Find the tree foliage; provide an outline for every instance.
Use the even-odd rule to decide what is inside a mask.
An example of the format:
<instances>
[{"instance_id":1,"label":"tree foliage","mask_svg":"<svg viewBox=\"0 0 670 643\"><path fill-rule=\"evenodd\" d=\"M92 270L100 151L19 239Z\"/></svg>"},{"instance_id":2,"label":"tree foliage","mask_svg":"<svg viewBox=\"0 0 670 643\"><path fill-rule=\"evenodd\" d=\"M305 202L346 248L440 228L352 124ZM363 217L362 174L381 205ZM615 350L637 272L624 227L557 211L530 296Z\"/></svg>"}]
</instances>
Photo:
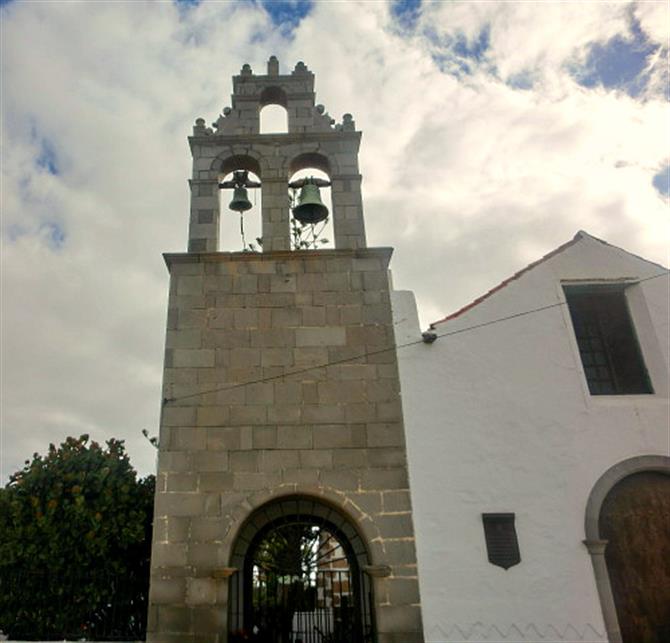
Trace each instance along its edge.
<instances>
[{"instance_id":1,"label":"tree foliage","mask_svg":"<svg viewBox=\"0 0 670 643\"><path fill-rule=\"evenodd\" d=\"M11 637L47 638L68 636L95 637L97 633L113 638L136 633L119 629L136 630L143 628L148 588L154 477L139 479L130 463L122 441L110 439L104 448L84 435L77 439L69 438L57 448L52 443L46 456L35 454L22 470L12 475L6 487L0 490L0 628ZM117 628L110 615L113 611L122 622Z\"/></svg>"}]
</instances>

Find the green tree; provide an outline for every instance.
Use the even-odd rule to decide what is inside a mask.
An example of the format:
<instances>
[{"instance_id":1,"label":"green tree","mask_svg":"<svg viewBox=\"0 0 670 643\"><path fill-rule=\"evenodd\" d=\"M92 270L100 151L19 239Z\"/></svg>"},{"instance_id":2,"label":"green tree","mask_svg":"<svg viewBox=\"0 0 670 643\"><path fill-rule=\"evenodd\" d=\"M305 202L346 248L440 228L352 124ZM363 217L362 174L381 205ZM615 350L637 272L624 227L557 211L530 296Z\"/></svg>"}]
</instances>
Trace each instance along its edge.
<instances>
[{"instance_id":1,"label":"green tree","mask_svg":"<svg viewBox=\"0 0 670 643\"><path fill-rule=\"evenodd\" d=\"M70 637L94 639L98 637L143 636L148 591L154 476L139 479L126 454L123 442L111 438L104 448L84 435L77 439L69 438L57 448L52 444L44 457L36 453L22 470L12 475L6 487L0 490L0 629L12 638L41 639Z\"/></svg>"}]
</instances>

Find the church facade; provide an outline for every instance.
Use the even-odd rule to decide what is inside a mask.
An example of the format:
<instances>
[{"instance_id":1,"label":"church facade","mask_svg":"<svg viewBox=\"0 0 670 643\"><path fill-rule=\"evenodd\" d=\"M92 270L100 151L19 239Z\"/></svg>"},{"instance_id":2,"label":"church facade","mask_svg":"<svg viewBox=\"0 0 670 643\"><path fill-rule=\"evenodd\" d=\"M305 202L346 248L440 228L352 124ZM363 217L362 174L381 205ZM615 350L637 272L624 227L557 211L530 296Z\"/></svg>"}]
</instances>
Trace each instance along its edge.
<instances>
[{"instance_id":1,"label":"church facade","mask_svg":"<svg viewBox=\"0 0 670 643\"><path fill-rule=\"evenodd\" d=\"M459 311L432 325L435 341L400 349L399 358L426 641L592 641L661 643L670 640L670 422L668 398L669 283L668 270L582 232ZM419 327L412 293L398 292L393 294L397 341L401 345L416 339ZM440 503L433 497L439 487Z\"/></svg>"},{"instance_id":2,"label":"church facade","mask_svg":"<svg viewBox=\"0 0 670 643\"><path fill-rule=\"evenodd\" d=\"M151 643L405 643L461 641L663 641L667 633L670 578L667 522L670 518L670 449L668 427L668 271L584 233L422 334L412 293L392 291L388 275L392 248L367 248L358 161L361 137L350 114L336 124L314 98L314 75L300 62L290 74L281 74L273 56L264 75L255 75L247 64L233 80L232 103L210 128L198 118L189 141L193 158L188 252L165 254L170 282L147 641ZM233 188L233 204L241 212L250 207L246 188L261 191L262 252L220 252L220 188ZM334 248L297 248L292 223L299 215L307 227L324 216L316 187L331 188ZM280 104L288 114L288 133L260 134L259 109L270 104ZM308 168L329 178L288 184L295 173ZM303 189L299 210L289 203L289 186Z\"/></svg>"}]
</instances>

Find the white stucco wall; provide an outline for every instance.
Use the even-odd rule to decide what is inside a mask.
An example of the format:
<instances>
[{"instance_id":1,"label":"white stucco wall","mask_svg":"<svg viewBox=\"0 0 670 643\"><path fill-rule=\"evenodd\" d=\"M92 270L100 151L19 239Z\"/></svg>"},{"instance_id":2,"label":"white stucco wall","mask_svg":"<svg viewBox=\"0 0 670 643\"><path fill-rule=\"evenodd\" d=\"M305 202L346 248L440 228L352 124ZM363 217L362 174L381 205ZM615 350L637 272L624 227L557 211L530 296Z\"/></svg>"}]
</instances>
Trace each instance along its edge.
<instances>
[{"instance_id":1,"label":"white stucco wall","mask_svg":"<svg viewBox=\"0 0 670 643\"><path fill-rule=\"evenodd\" d=\"M600 476L613 464L634 456L654 454L669 455L668 358L668 275L628 287L627 297L655 394L634 396L590 396L585 381L567 306L561 305L538 312L398 350L426 641L607 641L590 555L584 545L584 512L589 493ZM642 279L659 274L663 269L585 235L581 240L527 272L454 320L435 326L440 336L528 310L565 302L561 283L569 280ZM488 562L481 513L514 511L522 561L507 571ZM421 337L413 297L409 292L394 292L393 299L398 345Z\"/></svg>"}]
</instances>

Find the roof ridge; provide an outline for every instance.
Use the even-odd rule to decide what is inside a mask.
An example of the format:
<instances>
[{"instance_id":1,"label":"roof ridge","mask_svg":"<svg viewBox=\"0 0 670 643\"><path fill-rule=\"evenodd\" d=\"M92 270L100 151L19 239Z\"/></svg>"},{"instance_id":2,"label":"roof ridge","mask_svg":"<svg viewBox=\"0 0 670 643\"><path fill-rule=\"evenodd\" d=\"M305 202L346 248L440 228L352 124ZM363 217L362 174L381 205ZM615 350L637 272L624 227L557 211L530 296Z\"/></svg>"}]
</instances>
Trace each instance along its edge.
<instances>
[{"instance_id":1,"label":"roof ridge","mask_svg":"<svg viewBox=\"0 0 670 643\"><path fill-rule=\"evenodd\" d=\"M577 232L572 239L566 242L544 255L539 259L529 264L480 296L454 312L430 324L431 330L438 324L451 320L470 310L532 269L559 254L579 241L583 239L588 239L602 244L630 255L645 262L659 267L667 271L666 267L634 254L622 248L613 245L580 229Z\"/></svg>"},{"instance_id":2,"label":"roof ridge","mask_svg":"<svg viewBox=\"0 0 670 643\"><path fill-rule=\"evenodd\" d=\"M572 239L544 255L539 259L529 264L472 301L454 312L430 324L430 329L434 328L436 324L443 323L459 316L478 305L500 290L507 286L510 282L514 281L533 268L566 249L584 237L584 235L589 236L585 231L579 230Z\"/></svg>"}]
</instances>

